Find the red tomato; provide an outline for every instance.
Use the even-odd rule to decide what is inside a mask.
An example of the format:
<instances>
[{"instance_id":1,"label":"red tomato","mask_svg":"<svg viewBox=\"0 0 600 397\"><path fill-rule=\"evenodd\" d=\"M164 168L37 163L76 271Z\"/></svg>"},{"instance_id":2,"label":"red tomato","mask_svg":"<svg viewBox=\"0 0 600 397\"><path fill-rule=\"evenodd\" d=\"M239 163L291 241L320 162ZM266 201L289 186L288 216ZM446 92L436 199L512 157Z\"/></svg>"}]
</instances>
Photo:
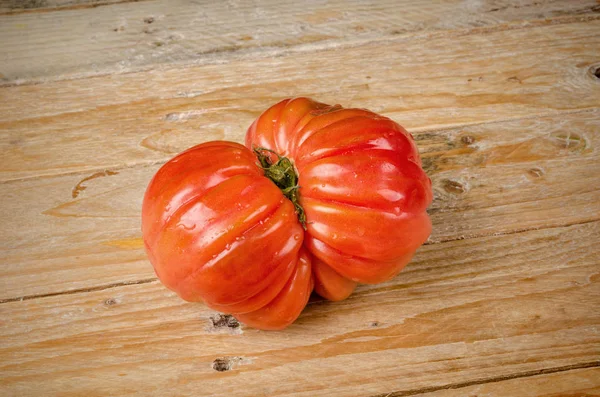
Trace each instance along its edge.
<instances>
[{"instance_id":1,"label":"red tomato","mask_svg":"<svg viewBox=\"0 0 600 397\"><path fill-rule=\"evenodd\" d=\"M306 98L284 100L264 112L247 131L246 146L227 142L210 142L191 148L166 163L153 178L145 194L142 213L142 229L146 250L160 280L187 301L202 301L213 309L233 314L242 322L260 329L282 329L293 322L304 308L313 289L323 297L333 300L345 299L359 283L377 283L394 277L410 260L414 252L429 236L431 225L425 210L431 201L431 183L421 168L418 153L412 138L401 126L386 118L365 110L325 105Z\"/></svg>"}]
</instances>

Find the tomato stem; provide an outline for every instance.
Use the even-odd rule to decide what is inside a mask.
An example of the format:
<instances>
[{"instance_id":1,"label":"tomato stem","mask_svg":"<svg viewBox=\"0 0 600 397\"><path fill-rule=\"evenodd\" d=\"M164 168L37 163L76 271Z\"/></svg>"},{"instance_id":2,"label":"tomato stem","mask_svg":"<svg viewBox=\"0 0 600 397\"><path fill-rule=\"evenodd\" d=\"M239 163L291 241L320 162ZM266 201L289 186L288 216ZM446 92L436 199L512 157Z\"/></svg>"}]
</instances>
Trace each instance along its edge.
<instances>
[{"instance_id":1,"label":"tomato stem","mask_svg":"<svg viewBox=\"0 0 600 397\"><path fill-rule=\"evenodd\" d=\"M253 150L259 161L259 166L264 170L265 176L274 182L277 187L281 190L285 197L289 199L293 204L299 221L306 231L306 218L304 210L299 202L299 195L298 176L291 161L286 157L281 156L272 150L264 148L254 148ZM277 161L273 163L271 154L277 155Z\"/></svg>"}]
</instances>

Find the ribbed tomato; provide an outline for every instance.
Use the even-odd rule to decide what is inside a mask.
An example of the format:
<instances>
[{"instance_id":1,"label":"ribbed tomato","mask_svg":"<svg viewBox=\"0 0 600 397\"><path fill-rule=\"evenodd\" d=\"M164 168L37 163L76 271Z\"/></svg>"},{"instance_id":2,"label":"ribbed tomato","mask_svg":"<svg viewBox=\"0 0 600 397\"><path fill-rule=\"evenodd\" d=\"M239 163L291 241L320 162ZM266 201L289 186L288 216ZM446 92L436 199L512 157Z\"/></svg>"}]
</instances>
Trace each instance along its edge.
<instances>
[{"instance_id":1,"label":"ribbed tomato","mask_svg":"<svg viewBox=\"0 0 600 397\"><path fill-rule=\"evenodd\" d=\"M209 142L192 148L166 163L150 182L143 201L142 228L146 250L160 280L187 301L205 301L209 307L235 315L242 322L260 329L281 329L292 323L304 308L313 289L325 298L339 300L346 298L358 283L378 283L394 277L410 260L415 251L430 235L431 225L425 210L432 198L430 181L421 168L417 149L411 136L395 122L366 110L325 105L305 98L283 100L264 112L252 125L246 134L246 147L229 142Z\"/></svg>"}]
</instances>

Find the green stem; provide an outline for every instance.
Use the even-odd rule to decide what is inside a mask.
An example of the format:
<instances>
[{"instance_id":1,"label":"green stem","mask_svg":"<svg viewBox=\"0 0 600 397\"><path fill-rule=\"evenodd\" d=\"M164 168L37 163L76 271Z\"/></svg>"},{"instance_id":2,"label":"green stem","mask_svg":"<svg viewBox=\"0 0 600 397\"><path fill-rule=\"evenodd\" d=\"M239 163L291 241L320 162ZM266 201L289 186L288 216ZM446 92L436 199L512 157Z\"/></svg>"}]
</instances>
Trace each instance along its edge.
<instances>
[{"instance_id":1,"label":"green stem","mask_svg":"<svg viewBox=\"0 0 600 397\"><path fill-rule=\"evenodd\" d=\"M306 218L304 210L299 202L299 194L298 177L294 169L292 162L287 158L281 156L270 149L262 148L254 148L254 152L258 158L261 168L264 170L265 176L272 180L275 184L282 192L293 204L299 221L306 231ZM275 154L278 159L274 164L269 153Z\"/></svg>"}]
</instances>

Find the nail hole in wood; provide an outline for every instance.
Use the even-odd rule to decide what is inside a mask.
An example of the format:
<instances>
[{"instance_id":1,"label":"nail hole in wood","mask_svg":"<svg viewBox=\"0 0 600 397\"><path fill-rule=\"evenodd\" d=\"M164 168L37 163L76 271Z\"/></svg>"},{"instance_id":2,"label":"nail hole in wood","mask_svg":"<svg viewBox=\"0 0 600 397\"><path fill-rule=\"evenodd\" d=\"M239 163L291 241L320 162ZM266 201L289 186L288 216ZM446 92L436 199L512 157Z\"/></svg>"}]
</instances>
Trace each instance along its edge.
<instances>
[{"instance_id":1,"label":"nail hole in wood","mask_svg":"<svg viewBox=\"0 0 600 397\"><path fill-rule=\"evenodd\" d=\"M213 361L213 369L219 372L222 372L227 371L231 369L231 361L225 358L218 358Z\"/></svg>"},{"instance_id":2,"label":"nail hole in wood","mask_svg":"<svg viewBox=\"0 0 600 397\"><path fill-rule=\"evenodd\" d=\"M589 67L588 72L589 77L596 81L600 81L600 64L596 64Z\"/></svg>"},{"instance_id":3,"label":"nail hole in wood","mask_svg":"<svg viewBox=\"0 0 600 397\"><path fill-rule=\"evenodd\" d=\"M466 135L461 137L461 142L464 144L469 145L475 142L475 138L469 135Z\"/></svg>"},{"instance_id":4,"label":"nail hole in wood","mask_svg":"<svg viewBox=\"0 0 600 397\"><path fill-rule=\"evenodd\" d=\"M240 323L232 315L226 314L218 314L215 316L211 316L210 318L212 322L213 327L218 328L227 328L236 329L240 327Z\"/></svg>"},{"instance_id":5,"label":"nail hole in wood","mask_svg":"<svg viewBox=\"0 0 600 397\"><path fill-rule=\"evenodd\" d=\"M216 371L221 372L232 370L236 364L241 363L249 360L245 360L241 357L234 356L236 357L222 357L216 358L213 362L212 368Z\"/></svg>"}]
</instances>

